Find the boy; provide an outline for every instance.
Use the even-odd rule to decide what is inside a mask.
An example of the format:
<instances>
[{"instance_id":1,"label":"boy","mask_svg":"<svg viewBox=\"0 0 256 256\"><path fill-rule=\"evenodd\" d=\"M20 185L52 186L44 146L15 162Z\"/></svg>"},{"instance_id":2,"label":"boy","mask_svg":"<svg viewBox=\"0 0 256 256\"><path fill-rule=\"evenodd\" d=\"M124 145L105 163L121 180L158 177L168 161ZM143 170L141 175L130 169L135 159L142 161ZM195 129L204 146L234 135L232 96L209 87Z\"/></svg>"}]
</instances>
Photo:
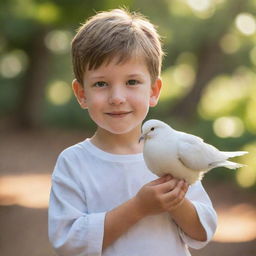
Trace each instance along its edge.
<instances>
[{"instance_id":1,"label":"boy","mask_svg":"<svg viewBox=\"0 0 256 256\"><path fill-rule=\"evenodd\" d=\"M79 30L72 43L73 65L76 78L73 82L73 90L81 107L88 110L90 117L98 125L94 136L63 151L58 158L52 177L52 186L49 209L49 238L59 255L108 256L177 256L190 255L187 247L202 248L212 237L216 228L216 215L211 202L199 181L190 187L183 181L167 176L159 178L149 171L144 162L142 152L143 143L138 143L141 131L141 125L147 114L149 107L154 107L157 103L161 88L160 72L163 53L158 35L153 25L140 15L118 9L113 11L99 13L87 21Z\"/></svg>"}]
</instances>

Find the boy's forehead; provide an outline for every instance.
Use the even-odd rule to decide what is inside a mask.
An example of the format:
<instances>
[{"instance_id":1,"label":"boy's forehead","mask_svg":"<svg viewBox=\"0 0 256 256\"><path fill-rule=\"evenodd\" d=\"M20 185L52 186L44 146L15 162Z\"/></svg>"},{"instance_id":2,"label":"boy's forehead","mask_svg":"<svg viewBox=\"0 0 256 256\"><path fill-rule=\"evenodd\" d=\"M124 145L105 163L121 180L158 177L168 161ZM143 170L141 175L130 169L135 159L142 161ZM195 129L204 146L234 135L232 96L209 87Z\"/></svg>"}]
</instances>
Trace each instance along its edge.
<instances>
[{"instance_id":1,"label":"boy's forehead","mask_svg":"<svg viewBox=\"0 0 256 256\"><path fill-rule=\"evenodd\" d=\"M139 66L143 69L148 70L147 65L145 58L145 57L137 55L133 55L123 59L122 58L121 60L119 55L116 55L115 57L109 58L102 62L102 63L99 67L90 69L88 68L88 64L85 70L85 73L88 74L95 74L99 73L104 70L106 70L110 68L113 68L123 66L129 67L132 71L132 69L137 70L135 69Z\"/></svg>"}]
</instances>

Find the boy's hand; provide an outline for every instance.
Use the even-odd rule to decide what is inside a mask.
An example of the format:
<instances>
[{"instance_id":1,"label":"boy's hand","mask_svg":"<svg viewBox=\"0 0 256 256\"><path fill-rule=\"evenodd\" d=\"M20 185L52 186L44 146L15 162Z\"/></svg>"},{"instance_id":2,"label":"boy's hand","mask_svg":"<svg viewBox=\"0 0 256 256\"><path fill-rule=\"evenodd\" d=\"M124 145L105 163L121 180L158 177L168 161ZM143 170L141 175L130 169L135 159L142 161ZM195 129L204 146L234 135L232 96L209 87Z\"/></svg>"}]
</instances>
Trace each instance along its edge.
<instances>
[{"instance_id":1,"label":"boy's hand","mask_svg":"<svg viewBox=\"0 0 256 256\"><path fill-rule=\"evenodd\" d=\"M184 180L180 180L176 179L169 175L164 176L144 185L137 194L134 198L139 215L140 214L143 216L158 214L166 211L170 212L176 209L183 201L189 185Z\"/></svg>"}]
</instances>

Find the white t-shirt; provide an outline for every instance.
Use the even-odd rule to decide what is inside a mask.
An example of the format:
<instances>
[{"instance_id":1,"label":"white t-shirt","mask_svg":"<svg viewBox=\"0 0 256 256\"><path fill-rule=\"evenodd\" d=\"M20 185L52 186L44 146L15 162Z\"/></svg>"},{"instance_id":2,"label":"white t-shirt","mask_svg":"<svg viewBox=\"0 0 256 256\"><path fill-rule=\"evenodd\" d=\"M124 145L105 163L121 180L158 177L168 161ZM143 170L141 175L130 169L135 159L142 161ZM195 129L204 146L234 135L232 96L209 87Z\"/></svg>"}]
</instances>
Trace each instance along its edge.
<instances>
[{"instance_id":1,"label":"white t-shirt","mask_svg":"<svg viewBox=\"0 0 256 256\"><path fill-rule=\"evenodd\" d=\"M133 226L129 230L102 252L102 246L104 231L104 221L106 212L118 206L136 195L143 185L159 177L149 171L145 164L142 153L129 155L118 155L105 152L95 146L88 139L68 148L61 153L57 161L52 177L52 186L49 207L49 239L59 255L64 256L159 256L177 256L190 255L187 246L198 249L206 245L213 235L216 229L216 214L208 196L199 181L190 187L186 196L195 206L201 222L207 234L207 242L202 242L194 240L188 236L175 224L167 213L145 217Z\"/></svg>"}]
</instances>

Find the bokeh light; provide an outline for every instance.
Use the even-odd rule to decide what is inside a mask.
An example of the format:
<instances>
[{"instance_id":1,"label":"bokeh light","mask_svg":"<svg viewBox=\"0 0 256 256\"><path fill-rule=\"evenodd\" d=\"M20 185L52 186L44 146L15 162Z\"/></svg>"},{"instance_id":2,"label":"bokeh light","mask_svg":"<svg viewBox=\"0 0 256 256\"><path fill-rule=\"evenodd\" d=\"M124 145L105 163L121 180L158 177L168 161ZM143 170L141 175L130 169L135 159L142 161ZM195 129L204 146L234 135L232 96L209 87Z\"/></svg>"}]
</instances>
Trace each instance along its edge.
<instances>
[{"instance_id":1,"label":"bokeh light","mask_svg":"<svg viewBox=\"0 0 256 256\"><path fill-rule=\"evenodd\" d=\"M212 5L212 0L187 0L188 5L194 10L199 12L203 12L209 10Z\"/></svg>"},{"instance_id":2,"label":"bokeh light","mask_svg":"<svg viewBox=\"0 0 256 256\"><path fill-rule=\"evenodd\" d=\"M61 54L69 52L70 48L70 44L72 36L72 35L69 31L59 30L54 30L50 32L49 32L46 37L45 39L45 43L48 49L49 49L53 52L59 54Z\"/></svg>"},{"instance_id":3,"label":"bokeh light","mask_svg":"<svg viewBox=\"0 0 256 256\"><path fill-rule=\"evenodd\" d=\"M240 47L240 42L239 37L233 34L227 34L223 36L220 41L220 46L223 52L227 54L232 54L237 52Z\"/></svg>"},{"instance_id":4,"label":"bokeh light","mask_svg":"<svg viewBox=\"0 0 256 256\"><path fill-rule=\"evenodd\" d=\"M0 62L0 74L5 78L13 78L20 74L26 68L28 63L28 59L27 56L24 51L18 50L14 50L14 51L7 53L1 57Z\"/></svg>"},{"instance_id":5,"label":"bokeh light","mask_svg":"<svg viewBox=\"0 0 256 256\"><path fill-rule=\"evenodd\" d=\"M194 53L186 51L182 52L177 58L176 63L179 64L186 64L190 65L195 69L197 65L197 57Z\"/></svg>"},{"instance_id":6,"label":"bokeh light","mask_svg":"<svg viewBox=\"0 0 256 256\"><path fill-rule=\"evenodd\" d=\"M215 1L211 0L187 0L187 3L190 8L191 8L194 13L198 18L205 19L209 18L214 14L215 10Z\"/></svg>"},{"instance_id":7,"label":"bokeh light","mask_svg":"<svg viewBox=\"0 0 256 256\"><path fill-rule=\"evenodd\" d=\"M160 101L163 100L169 100L177 94L175 91L177 87L177 86L174 85L173 76L173 71L172 67L169 67L169 68L162 72L161 79L162 77L163 85L161 91L160 97Z\"/></svg>"},{"instance_id":8,"label":"bokeh light","mask_svg":"<svg viewBox=\"0 0 256 256\"><path fill-rule=\"evenodd\" d=\"M244 203L238 204L233 206L229 208L225 208L221 207L218 211L218 226L215 234L213 240L218 242L225 243L238 243L251 241L255 240L256 236L256 224L255 220L256 216L256 212L255 207L249 204Z\"/></svg>"},{"instance_id":9,"label":"bokeh light","mask_svg":"<svg viewBox=\"0 0 256 256\"><path fill-rule=\"evenodd\" d=\"M256 167L255 169L256 163L256 157L255 159L256 151L256 142L254 142L252 143L247 145L242 149L249 152L250 153L241 157L242 163L246 165L245 166L239 169L236 174L236 179L238 184L242 187L251 187L256 184Z\"/></svg>"},{"instance_id":10,"label":"bokeh light","mask_svg":"<svg viewBox=\"0 0 256 256\"><path fill-rule=\"evenodd\" d=\"M235 24L237 28L242 34L247 35L253 35L256 31L256 24L255 19L253 15L249 13L241 13L236 17L235 22Z\"/></svg>"},{"instance_id":11,"label":"bokeh light","mask_svg":"<svg viewBox=\"0 0 256 256\"><path fill-rule=\"evenodd\" d=\"M41 22L45 24L50 24L58 20L60 15L59 7L53 3L47 2L45 3L37 4L36 9L34 12L34 17Z\"/></svg>"},{"instance_id":12,"label":"bokeh light","mask_svg":"<svg viewBox=\"0 0 256 256\"><path fill-rule=\"evenodd\" d=\"M256 132L256 112L255 114L256 106L256 92L253 92L252 90L250 97L248 98L248 102L246 106L245 119L246 124L248 129L250 132L255 134Z\"/></svg>"},{"instance_id":13,"label":"bokeh light","mask_svg":"<svg viewBox=\"0 0 256 256\"><path fill-rule=\"evenodd\" d=\"M227 116L231 115L234 110L238 108L242 101L248 100L246 99L251 96L255 90L255 86L256 76L254 72L250 69L244 66L239 66L234 72L231 76L227 75L220 75L211 81L208 85L205 90L202 98L199 104L198 112L201 116L206 119L215 119L222 116ZM249 105L249 101L245 104Z\"/></svg>"},{"instance_id":14,"label":"bokeh light","mask_svg":"<svg viewBox=\"0 0 256 256\"><path fill-rule=\"evenodd\" d=\"M0 205L19 205L24 207L37 208L47 208L48 206L49 197L51 180L51 174L27 174L25 175L8 175L0 177Z\"/></svg>"},{"instance_id":15,"label":"bokeh light","mask_svg":"<svg viewBox=\"0 0 256 256\"><path fill-rule=\"evenodd\" d=\"M214 132L217 136L222 138L233 137L239 137L243 134L244 130L244 126L242 121L240 118L232 116L225 116L227 117L222 117L218 118L214 121L213 128Z\"/></svg>"},{"instance_id":16,"label":"bokeh light","mask_svg":"<svg viewBox=\"0 0 256 256\"><path fill-rule=\"evenodd\" d=\"M204 95L201 100L199 106L199 112L201 116L207 119L214 119L224 115L228 115L235 109L242 99L246 97L248 92L246 86L238 86L241 81L235 80L227 76L222 75L213 80L206 89Z\"/></svg>"},{"instance_id":17,"label":"bokeh light","mask_svg":"<svg viewBox=\"0 0 256 256\"><path fill-rule=\"evenodd\" d=\"M183 2L186 0L180 1L182 0L174 0L172 1L167 1L169 10L170 13L176 16L183 17L184 17L190 14L191 12L190 8L187 7L189 6L185 3Z\"/></svg>"},{"instance_id":18,"label":"bokeh light","mask_svg":"<svg viewBox=\"0 0 256 256\"><path fill-rule=\"evenodd\" d=\"M72 94L71 86L66 83L67 82L61 81L56 81L54 82L48 86L46 96L47 94L47 99L54 105L63 105L67 103L71 100Z\"/></svg>"},{"instance_id":19,"label":"bokeh light","mask_svg":"<svg viewBox=\"0 0 256 256\"><path fill-rule=\"evenodd\" d=\"M174 70L173 75L174 81L181 87L185 88L189 88L192 86L195 79L195 72L192 66L187 64L180 64L182 65L177 65Z\"/></svg>"},{"instance_id":20,"label":"bokeh light","mask_svg":"<svg viewBox=\"0 0 256 256\"><path fill-rule=\"evenodd\" d=\"M194 83L196 74L197 60L196 55L190 52L184 51L177 58L175 65L168 68L163 71L162 74L163 86L161 92L160 100L169 100L180 97L186 94L188 90L190 90Z\"/></svg>"}]
</instances>

